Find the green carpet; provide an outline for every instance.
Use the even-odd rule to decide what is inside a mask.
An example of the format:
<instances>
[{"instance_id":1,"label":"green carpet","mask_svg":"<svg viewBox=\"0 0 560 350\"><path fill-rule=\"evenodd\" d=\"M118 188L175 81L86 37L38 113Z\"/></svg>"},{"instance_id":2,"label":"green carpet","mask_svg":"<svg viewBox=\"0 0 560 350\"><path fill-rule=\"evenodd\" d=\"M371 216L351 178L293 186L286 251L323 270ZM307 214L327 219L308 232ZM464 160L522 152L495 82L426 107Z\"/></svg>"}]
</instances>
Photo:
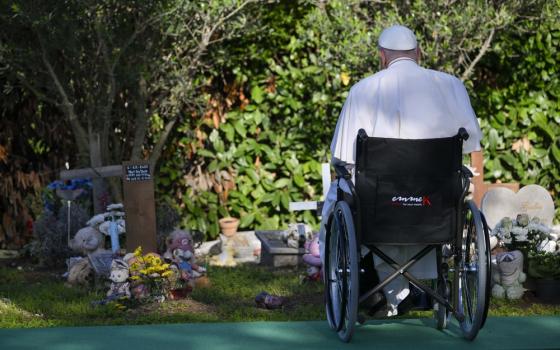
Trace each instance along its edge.
<instances>
[{"instance_id":1,"label":"green carpet","mask_svg":"<svg viewBox=\"0 0 560 350\"><path fill-rule=\"evenodd\" d=\"M441 332L434 328L434 321L430 319L398 320L375 320L358 327L351 344L342 344L334 333L329 329L326 321L295 322L213 323L87 327L28 329L0 329L0 349L78 349L82 350L99 349L153 349L157 350L170 349L201 349L205 350L224 349L262 350L275 349L412 349L416 350L427 349L493 349L560 349L560 317L494 317L488 319L485 327L473 342L467 342L460 337L456 323L451 324L448 330Z\"/></svg>"}]
</instances>

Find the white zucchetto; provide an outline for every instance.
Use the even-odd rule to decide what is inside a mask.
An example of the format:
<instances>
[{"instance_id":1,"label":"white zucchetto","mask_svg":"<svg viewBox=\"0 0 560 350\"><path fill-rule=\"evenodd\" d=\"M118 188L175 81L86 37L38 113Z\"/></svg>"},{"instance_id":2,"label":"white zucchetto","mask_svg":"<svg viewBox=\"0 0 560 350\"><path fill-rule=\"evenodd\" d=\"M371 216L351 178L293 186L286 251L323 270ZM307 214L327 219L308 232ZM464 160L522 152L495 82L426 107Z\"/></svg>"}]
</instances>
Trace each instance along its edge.
<instances>
[{"instance_id":1,"label":"white zucchetto","mask_svg":"<svg viewBox=\"0 0 560 350\"><path fill-rule=\"evenodd\" d=\"M408 28L404 26L398 25L394 25L390 27L385 29L384 29L379 37L378 44L380 47L391 50L402 50L402 51L415 49L417 46L417 40L415 34Z\"/></svg>"}]
</instances>

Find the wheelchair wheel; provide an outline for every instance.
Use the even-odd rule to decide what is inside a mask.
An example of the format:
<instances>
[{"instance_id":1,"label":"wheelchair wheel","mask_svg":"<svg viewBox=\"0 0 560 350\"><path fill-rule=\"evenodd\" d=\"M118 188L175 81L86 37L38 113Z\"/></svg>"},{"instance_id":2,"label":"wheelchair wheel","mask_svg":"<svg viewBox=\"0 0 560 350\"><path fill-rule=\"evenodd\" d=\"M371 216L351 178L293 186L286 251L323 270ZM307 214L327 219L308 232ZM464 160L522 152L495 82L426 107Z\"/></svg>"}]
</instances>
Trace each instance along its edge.
<instances>
[{"instance_id":1,"label":"wheelchair wheel","mask_svg":"<svg viewBox=\"0 0 560 350\"><path fill-rule=\"evenodd\" d=\"M464 315L464 319L460 324L464 337L469 340L473 340L482 326L484 321L488 300L489 248L480 213L477 207L472 201L467 201L465 208L465 218L459 263L455 270L456 278L455 290L458 310Z\"/></svg>"},{"instance_id":2,"label":"wheelchair wheel","mask_svg":"<svg viewBox=\"0 0 560 350\"><path fill-rule=\"evenodd\" d=\"M326 237L325 256L325 290L327 319L331 328L337 332L340 339L345 342L349 342L353 334L357 318L359 291L359 279L358 262L359 256L351 211L347 203L341 201L337 203L334 209Z\"/></svg>"}]
</instances>

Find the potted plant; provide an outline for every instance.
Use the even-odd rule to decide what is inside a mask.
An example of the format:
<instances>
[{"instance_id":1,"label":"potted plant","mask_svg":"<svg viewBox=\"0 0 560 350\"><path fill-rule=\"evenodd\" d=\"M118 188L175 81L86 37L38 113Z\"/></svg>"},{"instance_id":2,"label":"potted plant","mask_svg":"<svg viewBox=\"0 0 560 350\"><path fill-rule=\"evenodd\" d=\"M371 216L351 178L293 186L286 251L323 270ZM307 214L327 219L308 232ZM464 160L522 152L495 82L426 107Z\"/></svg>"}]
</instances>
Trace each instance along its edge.
<instances>
[{"instance_id":1,"label":"potted plant","mask_svg":"<svg viewBox=\"0 0 560 350\"><path fill-rule=\"evenodd\" d=\"M528 275L535 279L535 291L538 298L546 302L560 302L560 253L541 250L541 251L536 250L529 252L529 262Z\"/></svg>"}]
</instances>

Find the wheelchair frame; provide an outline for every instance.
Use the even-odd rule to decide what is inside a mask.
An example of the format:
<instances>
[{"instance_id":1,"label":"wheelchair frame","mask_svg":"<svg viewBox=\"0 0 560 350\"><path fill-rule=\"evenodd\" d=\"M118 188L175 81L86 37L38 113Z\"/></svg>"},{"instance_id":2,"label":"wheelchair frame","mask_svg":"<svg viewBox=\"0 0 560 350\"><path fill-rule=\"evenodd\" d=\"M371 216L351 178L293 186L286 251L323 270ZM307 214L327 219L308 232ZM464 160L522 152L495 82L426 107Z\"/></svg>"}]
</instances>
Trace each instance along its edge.
<instances>
[{"instance_id":1,"label":"wheelchair frame","mask_svg":"<svg viewBox=\"0 0 560 350\"><path fill-rule=\"evenodd\" d=\"M432 298L434 302L434 313L438 329L445 329L452 314L459 323L464 337L469 340L473 340L484 325L487 316L490 287L490 254L488 229L484 217L472 200L465 201L472 174L464 165L460 171L462 182L462 191L459 197L454 241L447 242L452 246L448 257L443 255L443 244L429 244L401 266L372 243L366 247L396 271L364 294L359 294L360 273L359 269L361 220L360 202L351 179L351 175L345 167L335 166L338 182L346 181L351 193L351 200L347 201L339 185L337 191L337 203L327 222L325 245L325 260L324 273L326 310L328 323L342 341L347 342L351 340L357 320L358 305L401 275ZM434 249L436 250L437 266L436 291L424 284L406 270ZM464 142L469 136L462 127L458 135ZM358 133L358 138L368 138L363 129ZM453 269L448 265L451 260L453 264Z\"/></svg>"}]
</instances>

